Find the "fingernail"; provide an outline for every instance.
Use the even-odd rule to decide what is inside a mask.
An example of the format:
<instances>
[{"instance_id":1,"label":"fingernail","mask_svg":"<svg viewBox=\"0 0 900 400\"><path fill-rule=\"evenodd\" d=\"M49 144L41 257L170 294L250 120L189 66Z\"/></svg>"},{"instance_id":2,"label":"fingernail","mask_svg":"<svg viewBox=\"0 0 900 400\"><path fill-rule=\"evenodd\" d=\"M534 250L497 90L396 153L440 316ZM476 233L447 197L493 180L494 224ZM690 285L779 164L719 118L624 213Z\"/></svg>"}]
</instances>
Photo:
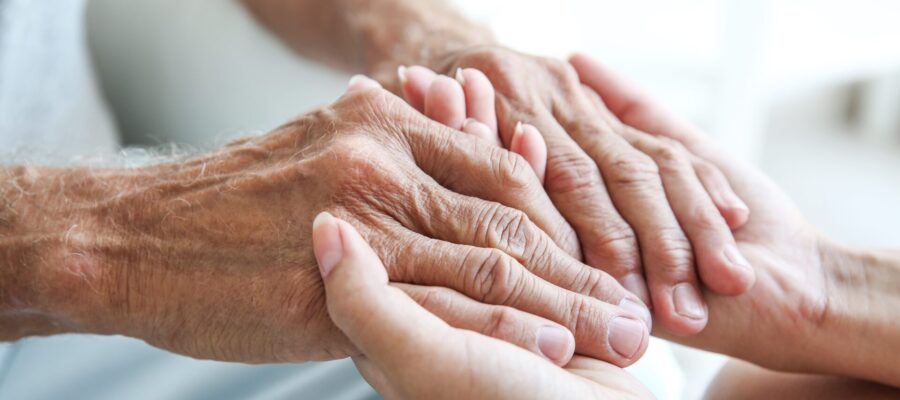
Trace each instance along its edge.
<instances>
[{"instance_id":1,"label":"fingernail","mask_svg":"<svg viewBox=\"0 0 900 400\"><path fill-rule=\"evenodd\" d=\"M568 330L557 326L544 326L539 329L537 336L539 349L545 357L556 362L565 362L569 356L574 346L574 338Z\"/></svg>"},{"instance_id":2,"label":"fingernail","mask_svg":"<svg viewBox=\"0 0 900 400\"><path fill-rule=\"evenodd\" d=\"M479 122L476 119L472 118L466 118L464 121L463 125L463 129L465 129L472 123L474 123Z\"/></svg>"},{"instance_id":3,"label":"fingernail","mask_svg":"<svg viewBox=\"0 0 900 400\"><path fill-rule=\"evenodd\" d=\"M706 311L701 303L701 299L699 293L695 287L688 283L682 283L675 286L673 292L673 300L675 309L678 314L691 319L703 319L706 315Z\"/></svg>"},{"instance_id":4,"label":"fingernail","mask_svg":"<svg viewBox=\"0 0 900 400\"><path fill-rule=\"evenodd\" d=\"M620 279L620 282L625 289L634 294L649 307L651 306L651 302L644 278L638 273L631 273Z\"/></svg>"},{"instance_id":5,"label":"fingernail","mask_svg":"<svg viewBox=\"0 0 900 400\"><path fill-rule=\"evenodd\" d=\"M351 77L348 83L348 86L351 86L361 81L366 80L369 78L364 75L356 74Z\"/></svg>"},{"instance_id":6,"label":"fingernail","mask_svg":"<svg viewBox=\"0 0 900 400\"><path fill-rule=\"evenodd\" d=\"M516 125L514 129L513 135L513 139L523 134L524 133L524 129L523 124L520 120Z\"/></svg>"},{"instance_id":7,"label":"fingernail","mask_svg":"<svg viewBox=\"0 0 900 400\"><path fill-rule=\"evenodd\" d=\"M407 67L401 64L398 68L397 72L400 83L405 85L407 81L406 70L407 72Z\"/></svg>"},{"instance_id":8,"label":"fingernail","mask_svg":"<svg viewBox=\"0 0 900 400\"><path fill-rule=\"evenodd\" d=\"M619 307L628 312L640 318L647 324L648 331L652 330L652 322L651 315L648 308L644 305L633 300L626 298L620 302Z\"/></svg>"},{"instance_id":9,"label":"fingernail","mask_svg":"<svg viewBox=\"0 0 900 400\"><path fill-rule=\"evenodd\" d=\"M610 331L608 339L611 346L619 355L627 359L634 357L643 342L645 326L640 322L636 320L624 317L617 317L610 323Z\"/></svg>"},{"instance_id":10,"label":"fingernail","mask_svg":"<svg viewBox=\"0 0 900 400\"><path fill-rule=\"evenodd\" d=\"M465 77L462 68L457 68L455 78L461 85L465 86Z\"/></svg>"},{"instance_id":11,"label":"fingernail","mask_svg":"<svg viewBox=\"0 0 900 400\"><path fill-rule=\"evenodd\" d=\"M744 211L749 212L748 206L744 203L742 199L732 192L728 191L725 195L726 202L733 208L739 209Z\"/></svg>"},{"instance_id":12,"label":"fingernail","mask_svg":"<svg viewBox=\"0 0 900 400\"><path fill-rule=\"evenodd\" d=\"M726 258L732 265L738 269L742 269L752 273L752 268L750 264L744 257L736 246L732 245L727 245L724 250L724 254Z\"/></svg>"},{"instance_id":13,"label":"fingernail","mask_svg":"<svg viewBox=\"0 0 900 400\"><path fill-rule=\"evenodd\" d=\"M316 217L313 222L314 252L322 276L327 277L328 275L340 261L343 257L343 244L337 221L329 212L321 212Z\"/></svg>"}]
</instances>

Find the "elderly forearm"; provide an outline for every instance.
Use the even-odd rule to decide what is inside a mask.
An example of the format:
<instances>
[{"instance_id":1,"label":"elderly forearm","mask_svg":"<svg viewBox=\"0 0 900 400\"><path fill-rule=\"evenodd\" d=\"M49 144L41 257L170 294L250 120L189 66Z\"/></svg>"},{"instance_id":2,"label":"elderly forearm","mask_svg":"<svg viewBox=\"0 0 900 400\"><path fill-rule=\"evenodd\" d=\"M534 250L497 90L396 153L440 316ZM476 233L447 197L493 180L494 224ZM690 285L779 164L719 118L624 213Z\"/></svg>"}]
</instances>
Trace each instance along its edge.
<instances>
[{"instance_id":1,"label":"elderly forearm","mask_svg":"<svg viewBox=\"0 0 900 400\"><path fill-rule=\"evenodd\" d=\"M100 298L96 283L100 276L96 265L89 256L94 237L90 233L95 223L86 204L94 198L109 181L103 184L103 173L91 173L86 169L64 169L33 167L10 167L0 169L0 197L4 201L0 213L0 322L0 340L14 340L25 336L84 331L88 329L88 311L94 309Z\"/></svg>"},{"instance_id":2,"label":"elderly forearm","mask_svg":"<svg viewBox=\"0 0 900 400\"><path fill-rule=\"evenodd\" d=\"M493 43L493 37L487 30L466 19L443 0L339 0L329 1L307 0L242 0L257 18L295 49L314 58L354 71L360 71L377 76L392 72L399 64L414 64L433 65L449 52L468 46Z\"/></svg>"}]
</instances>

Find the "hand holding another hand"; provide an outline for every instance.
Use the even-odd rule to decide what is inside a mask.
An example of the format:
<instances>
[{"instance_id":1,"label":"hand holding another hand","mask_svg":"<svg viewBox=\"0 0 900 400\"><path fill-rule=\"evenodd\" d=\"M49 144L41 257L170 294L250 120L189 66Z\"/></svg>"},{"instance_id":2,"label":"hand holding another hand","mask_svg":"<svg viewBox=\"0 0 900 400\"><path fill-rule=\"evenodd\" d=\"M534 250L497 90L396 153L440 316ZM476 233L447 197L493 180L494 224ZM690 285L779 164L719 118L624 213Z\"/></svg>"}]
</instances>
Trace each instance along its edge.
<instances>
[{"instance_id":1,"label":"hand holding another hand","mask_svg":"<svg viewBox=\"0 0 900 400\"><path fill-rule=\"evenodd\" d=\"M647 399L653 396L624 370L607 363L576 355L563 369L523 349L493 338L449 325L424 309L393 284L389 284L385 268L374 252L350 224L325 213L316 218L313 228L314 247L325 286L328 312L335 323L361 353L353 358L364 376L386 398L473 399L571 398L584 399Z\"/></svg>"}]
</instances>

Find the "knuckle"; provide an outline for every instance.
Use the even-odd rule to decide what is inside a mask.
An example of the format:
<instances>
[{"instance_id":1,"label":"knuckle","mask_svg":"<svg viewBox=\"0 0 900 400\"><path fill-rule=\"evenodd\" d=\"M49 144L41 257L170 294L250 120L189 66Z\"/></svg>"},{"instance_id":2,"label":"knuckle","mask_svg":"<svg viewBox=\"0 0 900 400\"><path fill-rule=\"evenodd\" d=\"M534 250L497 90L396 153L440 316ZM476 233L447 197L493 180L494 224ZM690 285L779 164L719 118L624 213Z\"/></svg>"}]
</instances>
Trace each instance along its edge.
<instances>
[{"instance_id":1,"label":"knuckle","mask_svg":"<svg viewBox=\"0 0 900 400\"><path fill-rule=\"evenodd\" d=\"M685 171L691 168L691 164L688 154L682 149L675 145L663 144L662 143L653 150L653 157L660 171L664 173L671 172L675 173Z\"/></svg>"},{"instance_id":2,"label":"knuckle","mask_svg":"<svg viewBox=\"0 0 900 400\"><path fill-rule=\"evenodd\" d=\"M494 247L506 249L513 254L523 255L527 249L531 248L537 239L537 233L528 217L524 212L497 204L492 204L485 216L481 219L486 222L486 226L491 227L485 232L488 236L485 241Z\"/></svg>"},{"instance_id":3,"label":"knuckle","mask_svg":"<svg viewBox=\"0 0 900 400\"><path fill-rule=\"evenodd\" d=\"M613 273L622 274L637 270L640 264L639 248L637 238L631 227L624 223L597 233L597 251L605 262L610 263L607 268L611 269Z\"/></svg>"},{"instance_id":4,"label":"knuckle","mask_svg":"<svg viewBox=\"0 0 900 400\"><path fill-rule=\"evenodd\" d=\"M707 176L713 176L718 177L722 176L721 172L711 163L705 160L695 157L693 160L693 167L695 171L698 175Z\"/></svg>"},{"instance_id":5,"label":"knuckle","mask_svg":"<svg viewBox=\"0 0 900 400\"><path fill-rule=\"evenodd\" d=\"M518 266L516 261L504 253L496 249L489 249L485 251L479 251L477 255L473 255L474 260L474 268L467 272L466 284L481 301L493 304L508 304L516 299L521 292L521 270Z\"/></svg>"},{"instance_id":6,"label":"knuckle","mask_svg":"<svg viewBox=\"0 0 900 400\"><path fill-rule=\"evenodd\" d=\"M560 82L579 82L578 74L572 65L567 62L555 59L545 59L545 65L548 71Z\"/></svg>"},{"instance_id":7,"label":"knuckle","mask_svg":"<svg viewBox=\"0 0 900 400\"><path fill-rule=\"evenodd\" d=\"M655 162L645 154L634 151L618 156L612 160L612 167L622 183L646 182L657 178L659 174L659 169Z\"/></svg>"},{"instance_id":8,"label":"knuckle","mask_svg":"<svg viewBox=\"0 0 900 400\"><path fill-rule=\"evenodd\" d=\"M595 298L604 299L609 298L609 295L614 292L607 275L599 270L583 266L578 278L578 285L577 283L578 292Z\"/></svg>"},{"instance_id":9,"label":"knuckle","mask_svg":"<svg viewBox=\"0 0 900 400\"><path fill-rule=\"evenodd\" d=\"M602 184L603 180L599 169L594 161L585 155L574 152L566 152L563 154L552 156L548 163L548 167L546 175L547 187L549 191L557 193L563 193L582 192L589 189L594 188Z\"/></svg>"},{"instance_id":10,"label":"knuckle","mask_svg":"<svg viewBox=\"0 0 900 400\"><path fill-rule=\"evenodd\" d=\"M661 231L658 237L658 245L652 247L652 251L659 262L659 266L668 274L679 274L685 271L693 268L693 252L689 241L680 229L674 228Z\"/></svg>"},{"instance_id":11,"label":"knuckle","mask_svg":"<svg viewBox=\"0 0 900 400\"><path fill-rule=\"evenodd\" d=\"M497 338L505 338L507 333L516 325L519 315L511 308L503 306L493 307L493 308L487 321L486 325L482 330L485 335L491 336Z\"/></svg>"},{"instance_id":12,"label":"knuckle","mask_svg":"<svg viewBox=\"0 0 900 400\"><path fill-rule=\"evenodd\" d=\"M699 205L694 207L689 217L689 223L697 229L706 230L716 230L724 224L724 219L718 211L713 209L712 203L707 205Z\"/></svg>"},{"instance_id":13,"label":"knuckle","mask_svg":"<svg viewBox=\"0 0 900 400\"><path fill-rule=\"evenodd\" d=\"M501 188L519 191L531 189L536 181L533 173L529 165L522 156L498 147L494 147L492 151L491 159L496 160L495 165L495 177Z\"/></svg>"}]
</instances>

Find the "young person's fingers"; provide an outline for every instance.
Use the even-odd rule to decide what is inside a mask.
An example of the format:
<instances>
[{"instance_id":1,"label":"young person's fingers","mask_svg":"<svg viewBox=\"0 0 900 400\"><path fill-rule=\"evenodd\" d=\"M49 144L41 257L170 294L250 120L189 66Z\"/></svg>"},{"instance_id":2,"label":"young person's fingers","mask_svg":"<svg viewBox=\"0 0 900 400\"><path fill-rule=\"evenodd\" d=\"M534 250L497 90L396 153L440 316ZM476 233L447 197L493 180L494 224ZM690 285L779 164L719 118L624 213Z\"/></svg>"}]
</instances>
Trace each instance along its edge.
<instances>
[{"instance_id":1,"label":"young person's fingers","mask_svg":"<svg viewBox=\"0 0 900 400\"><path fill-rule=\"evenodd\" d=\"M429 69L421 66L413 66L409 67L401 66L398 69L398 76L401 83L403 93L406 100L412 107L421 112L425 112L425 99L427 91L437 74Z\"/></svg>"},{"instance_id":2,"label":"young person's fingers","mask_svg":"<svg viewBox=\"0 0 900 400\"><path fill-rule=\"evenodd\" d=\"M459 68L456 73L456 79L462 86L465 92L467 116L484 124L489 128L494 135L497 135L497 117L495 105L495 93L494 88L490 81L485 74L476 69L468 68L465 69Z\"/></svg>"},{"instance_id":3,"label":"young person's fingers","mask_svg":"<svg viewBox=\"0 0 900 400\"><path fill-rule=\"evenodd\" d=\"M426 93L425 102L425 110L424 114L429 118L437 122L456 130L462 130L466 117L466 96L461 85L457 81L445 76L437 76L433 80Z\"/></svg>"},{"instance_id":4,"label":"young person's fingers","mask_svg":"<svg viewBox=\"0 0 900 400\"><path fill-rule=\"evenodd\" d=\"M516 127L509 146L510 151L519 154L529 163L541 182L544 183L545 179L547 163L547 146L541 133L533 125L519 123Z\"/></svg>"},{"instance_id":5,"label":"young person's fingers","mask_svg":"<svg viewBox=\"0 0 900 400\"><path fill-rule=\"evenodd\" d=\"M440 345L440 337L452 334L451 329L448 325L424 309L399 289L388 285L388 275L378 256L353 227L325 212L318 214L313 224L313 247L326 292L328 313L335 324L363 354L383 365L400 364L405 356Z\"/></svg>"}]
</instances>

